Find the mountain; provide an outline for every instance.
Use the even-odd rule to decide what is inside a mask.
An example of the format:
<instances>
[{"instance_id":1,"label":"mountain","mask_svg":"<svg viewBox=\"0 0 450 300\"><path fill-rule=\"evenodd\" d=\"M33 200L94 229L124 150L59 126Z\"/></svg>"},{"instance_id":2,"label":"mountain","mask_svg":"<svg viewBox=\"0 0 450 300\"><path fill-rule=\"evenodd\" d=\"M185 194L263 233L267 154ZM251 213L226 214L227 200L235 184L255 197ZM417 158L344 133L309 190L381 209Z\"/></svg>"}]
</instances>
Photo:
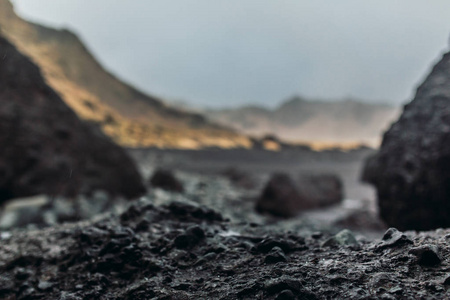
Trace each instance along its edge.
<instances>
[{"instance_id":1,"label":"mountain","mask_svg":"<svg viewBox=\"0 0 450 300\"><path fill-rule=\"evenodd\" d=\"M0 0L0 28L3 35L9 40L23 53L32 59L40 68L47 82L81 118L97 123L103 131L119 144L130 147L145 146L171 147L178 148L196 148L208 146L229 147L247 147L251 145L249 139L229 129L214 124L207 120L200 114L192 113L167 105L160 99L144 94L113 75L103 68L75 34L65 29L58 30L23 20L15 14L12 4L7 0Z\"/></svg>"},{"instance_id":2,"label":"mountain","mask_svg":"<svg viewBox=\"0 0 450 300\"><path fill-rule=\"evenodd\" d=\"M244 133L256 136L261 136L269 134L291 142L306 142L313 143L317 142L334 144L351 143L363 143L375 147L379 145L382 133L398 116L401 110L397 107L383 104L372 104L360 102L355 100L333 101L308 101L300 97L293 97L274 109L269 109L256 106L248 106L234 109L214 110L209 110L207 114L210 120L225 126L229 126Z\"/></svg>"}]
</instances>

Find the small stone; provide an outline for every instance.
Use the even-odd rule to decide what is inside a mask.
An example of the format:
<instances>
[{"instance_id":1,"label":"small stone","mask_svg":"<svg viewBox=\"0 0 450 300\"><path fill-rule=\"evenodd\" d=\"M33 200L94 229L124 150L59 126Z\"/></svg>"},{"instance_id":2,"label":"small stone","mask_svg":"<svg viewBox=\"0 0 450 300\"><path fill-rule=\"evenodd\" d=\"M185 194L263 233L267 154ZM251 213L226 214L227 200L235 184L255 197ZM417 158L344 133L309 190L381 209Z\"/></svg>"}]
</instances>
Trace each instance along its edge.
<instances>
[{"instance_id":1,"label":"small stone","mask_svg":"<svg viewBox=\"0 0 450 300\"><path fill-rule=\"evenodd\" d=\"M12 234L8 231L3 231L5 232L0 232L0 240L6 240L10 238L11 238Z\"/></svg>"},{"instance_id":2,"label":"small stone","mask_svg":"<svg viewBox=\"0 0 450 300\"><path fill-rule=\"evenodd\" d=\"M311 237L314 239L320 239L323 235L323 233L321 232L315 232L311 234Z\"/></svg>"},{"instance_id":3,"label":"small stone","mask_svg":"<svg viewBox=\"0 0 450 300\"><path fill-rule=\"evenodd\" d=\"M45 291L51 289L53 286L55 284L47 281L39 281L38 288L40 290Z\"/></svg>"},{"instance_id":4,"label":"small stone","mask_svg":"<svg viewBox=\"0 0 450 300\"><path fill-rule=\"evenodd\" d=\"M403 289L399 286L396 286L392 288L389 291L389 293L393 294L397 294L399 295L403 293Z\"/></svg>"},{"instance_id":5,"label":"small stone","mask_svg":"<svg viewBox=\"0 0 450 300\"><path fill-rule=\"evenodd\" d=\"M291 290L287 289L288 290L284 290L274 299L277 300L295 300L295 296L293 292Z\"/></svg>"},{"instance_id":6,"label":"small stone","mask_svg":"<svg viewBox=\"0 0 450 300\"><path fill-rule=\"evenodd\" d=\"M267 255L264 260L264 263L268 264L272 264L280 262L287 262L287 258L286 258L285 254L281 248L276 246L277 247L273 247L272 249Z\"/></svg>"},{"instance_id":7,"label":"small stone","mask_svg":"<svg viewBox=\"0 0 450 300\"><path fill-rule=\"evenodd\" d=\"M350 230L346 229L345 229L336 234L335 237L337 241L340 245L346 245L348 246L357 245L359 244L354 235Z\"/></svg>"},{"instance_id":8,"label":"small stone","mask_svg":"<svg viewBox=\"0 0 450 300\"><path fill-rule=\"evenodd\" d=\"M181 193L184 192L184 188L182 183L176 178L172 171L168 170L159 169L154 172L154 173L151 178L150 181L153 187L160 188L169 191Z\"/></svg>"},{"instance_id":9,"label":"small stone","mask_svg":"<svg viewBox=\"0 0 450 300\"><path fill-rule=\"evenodd\" d=\"M443 258L440 254L439 249L436 245L427 244L418 247L412 248L409 252L409 254L411 254L417 257L417 263L422 266L433 266L437 265L441 263Z\"/></svg>"},{"instance_id":10,"label":"small stone","mask_svg":"<svg viewBox=\"0 0 450 300\"><path fill-rule=\"evenodd\" d=\"M205 238L205 233L203 229L199 226L197 225L195 225L188 228L187 227L186 233L190 235L194 236L201 240L201 239Z\"/></svg>"},{"instance_id":11,"label":"small stone","mask_svg":"<svg viewBox=\"0 0 450 300\"><path fill-rule=\"evenodd\" d=\"M275 247L278 247L282 249L285 253L291 251L293 247L293 245L287 241L281 239L275 238L267 238L258 243L256 247L256 250L261 253L267 253Z\"/></svg>"},{"instance_id":12,"label":"small stone","mask_svg":"<svg viewBox=\"0 0 450 300\"><path fill-rule=\"evenodd\" d=\"M285 290L289 290L297 293L301 291L303 288L302 283L297 279L292 277L286 276L281 276L281 277L274 279L269 280L264 284L265 288L266 291L270 294L280 293Z\"/></svg>"},{"instance_id":13,"label":"small stone","mask_svg":"<svg viewBox=\"0 0 450 300\"><path fill-rule=\"evenodd\" d=\"M199 226L195 225L188 228L185 233L180 235L175 238L174 243L175 247L179 249L182 249L191 248L198 244L199 242L205 238L205 233L203 229Z\"/></svg>"},{"instance_id":14,"label":"small stone","mask_svg":"<svg viewBox=\"0 0 450 300\"><path fill-rule=\"evenodd\" d=\"M389 228L385 233L382 238L382 242L378 247L378 249L383 249L389 247L393 247L400 246L408 244L413 244L413 241L404 234L396 229L397 228Z\"/></svg>"},{"instance_id":15,"label":"small stone","mask_svg":"<svg viewBox=\"0 0 450 300\"><path fill-rule=\"evenodd\" d=\"M443 284L447 286L449 286L450 284L450 275L448 275L444 281Z\"/></svg>"}]
</instances>

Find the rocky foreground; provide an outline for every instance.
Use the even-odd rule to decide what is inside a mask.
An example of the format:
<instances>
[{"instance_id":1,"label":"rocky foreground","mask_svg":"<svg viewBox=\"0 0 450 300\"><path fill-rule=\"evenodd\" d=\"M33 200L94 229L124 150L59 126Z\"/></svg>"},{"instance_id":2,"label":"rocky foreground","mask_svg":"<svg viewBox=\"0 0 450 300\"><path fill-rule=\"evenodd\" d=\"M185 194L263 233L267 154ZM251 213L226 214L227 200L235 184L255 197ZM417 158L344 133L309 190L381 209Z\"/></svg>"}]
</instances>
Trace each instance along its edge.
<instances>
[{"instance_id":1,"label":"rocky foreground","mask_svg":"<svg viewBox=\"0 0 450 300\"><path fill-rule=\"evenodd\" d=\"M360 238L356 239L350 231L345 230L333 236L317 232L301 235L295 232L269 231L259 224L229 222L219 213L208 208L187 202L174 202L160 206L154 206L149 198L144 198L131 204L125 212L117 215L104 215L100 220L71 224L32 231L3 232L1 236L0 259L0 299L324 299L329 298L352 299L442 299L450 297L449 247L450 229L424 233L403 233L390 228L379 241L370 241Z\"/></svg>"}]
</instances>

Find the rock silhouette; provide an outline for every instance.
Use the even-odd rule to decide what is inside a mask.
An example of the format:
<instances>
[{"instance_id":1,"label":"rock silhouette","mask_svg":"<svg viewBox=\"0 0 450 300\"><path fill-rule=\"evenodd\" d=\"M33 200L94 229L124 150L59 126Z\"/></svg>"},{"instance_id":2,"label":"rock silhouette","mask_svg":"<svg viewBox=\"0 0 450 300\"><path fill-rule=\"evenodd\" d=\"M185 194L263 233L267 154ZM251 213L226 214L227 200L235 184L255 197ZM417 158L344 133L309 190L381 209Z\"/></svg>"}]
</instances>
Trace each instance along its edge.
<instances>
[{"instance_id":1,"label":"rock silhouette","mask_svg":"<svg viewBox=\"0 0 450 300\"><path fill-rule=\"evenodd\" d=\"M330 174L301 175L297 180L293 180L288 174L278 173L273 175L263 190L261 195L258 199L256 205L256 210L260 212L266 212L273 215L283 217L292 217L304 210L329 206L340 202L343 197L343 190L341 181L337 176Z\"/></svg>"},{"instance_id":2,"label":"rock silhouette","mask_svg":"<svg viewBox=\"0 0 450 300\"><path fill-rule=\"evenodd\" d=\"M406 105L400 118L384 135L382 145L378 153L367 161L363 175L363 180L373 184L377 190L378 201L380 216L388 225L404 230L408 229L425 230L434 228L450 226L450 77L450 53L446 53L434 67L431 73L417 90L415 97L412 102Z\"/></svg>"},{"instance_id":3,"label":"rock silhouette","mask_svg":"<svg viewBox=\"0 0 450 300\"><path fill-rule=\"evenodd\" d=\"M145 189L140 176L131 160L122 149L114 144L99 131L80 121L61 99L45 82L37 66L16 50L14 46L4 38L0 37L0 197L0 201L16 197L21 197L39 194L61 195L88 194L95 190L104 190L113 195L121 195L129 198L138 196L144 193Z\"/></svg>"},{"instance_id":4,"label":"rock silhouette","mask_svg":"<svg viewBox=\"0 0 450 300\"><path fill-rule=\"evenodd\" d=\"M172 171L169 170L159 169L155 171L150 180L151 185L154 187L160 188L169 191L177 192L182 193L184 190L183 184L176 178Z\"/></svg>"}]
</instances>

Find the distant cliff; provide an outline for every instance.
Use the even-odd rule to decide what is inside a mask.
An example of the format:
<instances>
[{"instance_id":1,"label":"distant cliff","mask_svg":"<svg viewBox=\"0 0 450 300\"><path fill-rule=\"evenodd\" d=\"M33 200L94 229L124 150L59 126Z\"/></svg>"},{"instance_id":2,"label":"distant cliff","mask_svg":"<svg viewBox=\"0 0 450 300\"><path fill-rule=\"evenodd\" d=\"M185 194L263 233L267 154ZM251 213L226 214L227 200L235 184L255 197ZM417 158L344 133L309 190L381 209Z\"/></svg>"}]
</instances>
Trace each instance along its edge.
<instances>
[{"instance_id":1,"label":"distant cliff","mask_svg":"<svg viewBox=\"0 0 450 300\"><path fill-rule=\"evenodd\" d=\"M184 111L168 106L159 99L145 94L125 83L104 69L75 34L65 29L58 30L25 21L15 14L12 4L7 0L0 0L0 27L3 35L12 41L19 50L30 57L41 69L45 78L51 87L57 91L68 105L82 118L98 123L102 130L120 144L126 146L151 146L185 148L195 148L207 146L232 147L249 146L251 142L247 138L226 128L212 124L201 115Z\"/></svg>"},{"instance_id":2,"label":"distant cliff","mask_svg":"<svg viewBox=\"0 0 450 300\"><path fill-rule=\"evenodd\" d=\"M373 146L378 146L383 132L399 115L401 109L392 106L379 104L370 104L352 100L327 102L323 101L308 101L298 97L294 97L272 110L256 106L250 106L234 109L208 111L209 120L228 126L245 133L258 136L269 134L273 134L285 140L296 141L342 143L363 143Z\"/></svg>"}]
</instances>

